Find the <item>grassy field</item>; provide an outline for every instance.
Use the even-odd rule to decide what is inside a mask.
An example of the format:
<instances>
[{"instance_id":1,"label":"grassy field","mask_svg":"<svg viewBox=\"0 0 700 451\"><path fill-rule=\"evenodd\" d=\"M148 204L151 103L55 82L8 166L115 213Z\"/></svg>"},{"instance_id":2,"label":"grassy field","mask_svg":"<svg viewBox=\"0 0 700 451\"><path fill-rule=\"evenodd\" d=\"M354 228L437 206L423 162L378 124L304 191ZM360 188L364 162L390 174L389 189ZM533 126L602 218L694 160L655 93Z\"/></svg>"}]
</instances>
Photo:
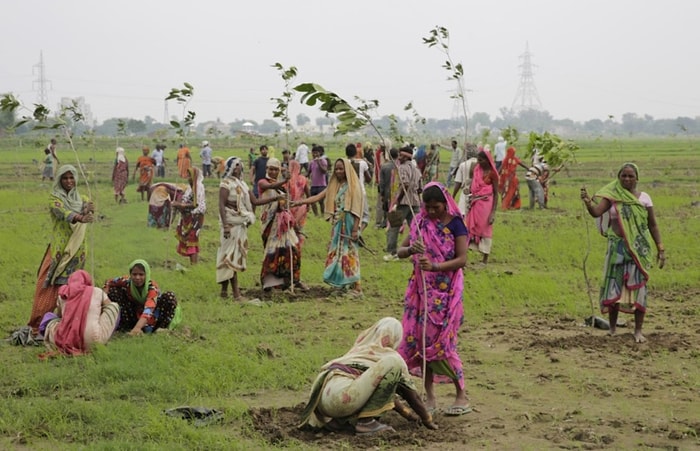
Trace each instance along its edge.
<instances>
[{"instance_id":1,"label":"grassy field","mask_svg":"<svg viewBox=\"0 0 700 451\"><path fill-rule=\"evenodd\" d=\"M87 238L91 250L86 269L99 284L110 277L125 274L129 261L142 257L151 263L153 278L165 289L175 291L184 309L183 325L176 331L135 338L118 336L89 356L42 361L37 357L44 349L3 346L4 364L0 371L0 449L265 449L273 447L304 449L352 447L348 438L314 444L283 430L276 440L259 427L260 409L269 409L272 424L279 410L304 403L311 383L322 363L344 352L360 330L384 315L401 317L404 290L411 268L408 262L384 263L385 231L369 227L364 235L370 250L361 253L363 300L349 299L325 289L321 278L330 225L310 214L302 263L302 279L314 288L311 295L277 295L263 298L262 305L238 304L219 298L214 269L218 241L217 180L206 179L208 209L201 237L201 264L192 267L176 253L173 233L146 228L147 204L139 200L134 183L128 187L128 205L114 204L110 180L113 149L109 142L85 149L78 143L78 155L90 178L89 189L101 219L90 227ZM640 166L639 188L651 194L668 258L666 269L652 271L650 286L651 308L646 331L664 320L653 314L656 298L686 312L697 341L700 332L698 300L700 247L696 238L700 233L700 155L697 142L678 138L663 140L598 140L582 143L576 162L555 177L548 210L497 212L492 255L484 270L473 264L479 257L470 253L465 278L465 323L460 352L467 366L479 357L475 338L501 325L506 331L500 346L509 346L509 361L479 359L479 381L472 375L467 383L474 403L495 397L487 382L512 371L513 360L528 359L521 335L509 338L507 325L548 327L568 317L576 325L592 313L589 296L596 300L605 246L577 195L582 184L592 193L612 179L623 162L634 161ZM11 139L0 143L0 209L2 216L0 268L0 327L8 335L28 320L39 261L51 234L47 208L49 182L41 183L38 167L31 161L43 155L37 141ZM201 428L164 415L162 410L183 405L220 408L225 415L222 423ZM250 227L249 270L240 277L244 294L257 297L261 255L260 225ZM215 155L245 157L250 143L214 143ZM698 358L686 368L689 396L698 402ZM659 369L669 365L668 351L642 352L646 365ZM364 444L381 448L426 446L419 437L418 442L389 440ZM544 445L524 433L522 446L528 449L555 447L551 438ZM472 443L496 449L509 446L488 436ZM124 144L132 166L140 152L140 142ZM62 162L76 164L75 155L63 145L58 151ZM698 447L698 429L675 444ZM523 392L548 389L530 380L520 387ZM340 156L342 143L327 143L330 157ZM521 174L521 193L527 205L527 187ZM461 449L458 443L448 442L443 449ZM636 405L631 401L620 409L634 411ZM639 442L617 440L611 447ZM88 188L81 179L79 191L87 195ZM587 371L577 373L585 387ZM494 413L508 419L507 409ZM675 411L676 418L693 417ZM676 372L659 377L675 379ZM439 437L428 441L437 448ZM175 145L166 151L174 157ZM368 189L373 206L374 189ZM585 441L568 438L568 444Z\"/></svg>"}]
</instances>

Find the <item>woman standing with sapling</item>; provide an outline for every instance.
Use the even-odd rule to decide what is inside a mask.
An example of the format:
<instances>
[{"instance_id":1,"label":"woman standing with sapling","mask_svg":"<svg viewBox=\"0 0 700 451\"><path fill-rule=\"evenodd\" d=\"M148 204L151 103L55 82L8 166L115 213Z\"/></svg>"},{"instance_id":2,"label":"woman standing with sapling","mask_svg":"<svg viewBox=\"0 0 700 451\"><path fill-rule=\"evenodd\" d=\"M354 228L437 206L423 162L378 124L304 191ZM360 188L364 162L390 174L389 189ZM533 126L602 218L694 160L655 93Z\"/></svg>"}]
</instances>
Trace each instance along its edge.
<instances>
[{"instance_id":1,"label":"woman standing with sapling","mask_svg":"<svg viewBox=\"0 0 700 451\"><path fill-rule=\"evenodd\" d=\"M464 283L463 268L467 260L467 244L468 232L459 209L445 187L433 181L425 186L422 193L423 202L419 213L412 222L409 236L405 238L397 254L401 258L412 258L414 268L405 293L403 321L404 336L398 351L406 361L411 374L421 377L425 361L425 378L426 404L430 410L438 406L433 383L452 382L455 387L455 398L453 404L444 411L445 415L458 416L471 412L465 388L463 366L457 351L458 332L463 320L463 289Z\"/></svg>"},{"instance_id":2,"label":"woman standing with sapling","mask_svg":"<svg viewBox=\"0 0 700 451\"><path fill-rule=\"evenodd\" d=\"M49 208L50 216L53 223L53 239L47 248L39 270L31 316L28 324L36 334L43 315L55 309L59 287L66 284L70 275L76 271L84 268L87 256L87 247L85 241L87 224L94 221L94 204L85 197L80 196L77 188L78 174L77 169L70 165L65 165L58 168L51 193Z\"/></svg>"},{"instance_id":3,"label":"woman standing with sapling","mask_svg":"<svg viewBox=\"0 0 700 451\"><path fill-rule=\"evenodd\" d=\"M625 163L618 172L617 179L604 187L594 195L592 200L585 187L581 188L580 196L584 203L588 212L592 217L599 218L597 222L601 233L608 241L603 281L600 293L601 312L609 314L610 332L611 336L616 332L617 318L620 311L634 314L635 324L634 339L638 344L646 341L642 329L647 306L647 292L646 285L649 278L648 270L652 265L652 253L651 244L653 239L657 250L657 261L659 268L663 268L665 261L665 251L654 212L652 199L648 194L637 189L639 171L634 163ZM593 199L599 200L594 204Z\"/></svg>"}]
</instances>

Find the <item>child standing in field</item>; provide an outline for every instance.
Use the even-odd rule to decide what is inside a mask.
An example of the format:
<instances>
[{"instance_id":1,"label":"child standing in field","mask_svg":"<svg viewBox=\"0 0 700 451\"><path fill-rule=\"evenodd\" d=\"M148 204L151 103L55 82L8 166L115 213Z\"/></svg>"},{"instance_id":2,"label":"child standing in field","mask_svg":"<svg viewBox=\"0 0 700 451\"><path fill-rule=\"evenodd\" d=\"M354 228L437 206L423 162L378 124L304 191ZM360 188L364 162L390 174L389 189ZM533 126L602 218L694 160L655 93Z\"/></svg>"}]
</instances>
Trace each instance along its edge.
<instances>
[{"instance_id":1,"label":"child standing in field","mask_svg":"<svg viewBox=\"0 0 700 451\"><path fill-rule=\"evenodd\" d=\"M50 181L54 181L53 173L53 160L50 149L46 148L44 151L45 157L43 162L44 166L42 173L42 183L47 177Z\"/></svg>"}]
</instances>

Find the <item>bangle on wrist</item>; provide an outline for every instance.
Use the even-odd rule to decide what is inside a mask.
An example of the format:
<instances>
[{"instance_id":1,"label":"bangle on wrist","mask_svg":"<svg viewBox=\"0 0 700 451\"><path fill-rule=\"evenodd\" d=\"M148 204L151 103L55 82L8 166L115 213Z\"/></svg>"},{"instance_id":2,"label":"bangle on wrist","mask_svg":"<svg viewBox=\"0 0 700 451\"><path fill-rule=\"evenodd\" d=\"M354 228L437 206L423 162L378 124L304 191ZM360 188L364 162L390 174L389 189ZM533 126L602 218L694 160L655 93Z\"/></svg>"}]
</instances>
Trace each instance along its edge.
<instances>
[{"instance_id":1,"label":"bangle on wrist","mask_svg":"<svg viewBox=\"0 0 700 451\"><path fill-rule=\"evenodd\" d=\"M432 262L431 265L431 269L433 272L437 272L437 264L434 262Z\"/></svg>"}]
</instances>

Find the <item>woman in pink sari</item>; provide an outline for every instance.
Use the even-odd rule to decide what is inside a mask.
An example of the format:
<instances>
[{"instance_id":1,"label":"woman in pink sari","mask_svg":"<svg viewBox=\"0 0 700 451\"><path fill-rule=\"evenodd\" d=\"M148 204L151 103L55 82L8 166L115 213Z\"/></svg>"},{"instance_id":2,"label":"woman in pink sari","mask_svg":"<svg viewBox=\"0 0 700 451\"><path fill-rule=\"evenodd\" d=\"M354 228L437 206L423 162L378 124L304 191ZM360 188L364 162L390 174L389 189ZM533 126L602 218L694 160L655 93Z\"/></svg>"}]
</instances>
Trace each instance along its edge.
<instances>
[{"instance_id":1,"label":"woman in pink sari","mask_svg":"<svg viewBox=\"0 0 700 451\"><path fill-rule=\"evenodd\" d=\"M406 362L411 374L421 377L425 360L425 378L426 406L434 411L437 402L433 383L453 383L456 391L455 399L452 405L443 412L447 415L458 416L471 411L465 389L462 363L457 351L457 340L458 330L463 321L463 306L462 297L464 281L463 268L466 263L468 232L459 208L444 186L433 181L423 188L421 210L412 222L409 236L405 238L397 253L400 258L412 258L414 269L405 293L404 310L402 324L404 333L402 342L398 350Z\"/></svg>"},{"instance_id":2,"label":"woman in pink sari","mask_svg":"<svg viewBox=\"0 0 700 451\"><path fill-rule=\"evenodd\" d=\"M295 160L289 160L289 191L290 201L294 202L310 196L310 188L307 177L301 174L301 164ZM295 230L299 238L299 249L301 249L305 239L305 235L303 231L306 222L309 205L301 204L290 208L290 211L295 221Z\"/></svg>"},{"instance_id":3,"label":"woman in pink sari","mask_svg":"<svg viewBox=\"0 0 700 451\"><path fill-rule=\"evenodd\" d=\"M491 154L486 150L482 150L477 155L477 163L474 170L471 186L470 208L467 214L466 220L469 231L469 248L482 253L482 264L487 264L492 244L493 225L498 199L498 173Z\"/></svg>"},{"instance_id":4,"label":"woman in pink sari","mask_svg":"<svg viewBox=\"0 0 700 451\"><path fill-rule=\"evenodd\" d=\"M66 285L62 285L58 291L58 315L49 312L45 315L40 328L44 334L44 342L48 349L70 355L78 355L88 353L95 343L106 344L112 335L119 321L120 310L118 303L112 303L104 291L93 286L93 282L89 274L82 270L78 270L70 276Z\"/></svg>"}]
</instances>

